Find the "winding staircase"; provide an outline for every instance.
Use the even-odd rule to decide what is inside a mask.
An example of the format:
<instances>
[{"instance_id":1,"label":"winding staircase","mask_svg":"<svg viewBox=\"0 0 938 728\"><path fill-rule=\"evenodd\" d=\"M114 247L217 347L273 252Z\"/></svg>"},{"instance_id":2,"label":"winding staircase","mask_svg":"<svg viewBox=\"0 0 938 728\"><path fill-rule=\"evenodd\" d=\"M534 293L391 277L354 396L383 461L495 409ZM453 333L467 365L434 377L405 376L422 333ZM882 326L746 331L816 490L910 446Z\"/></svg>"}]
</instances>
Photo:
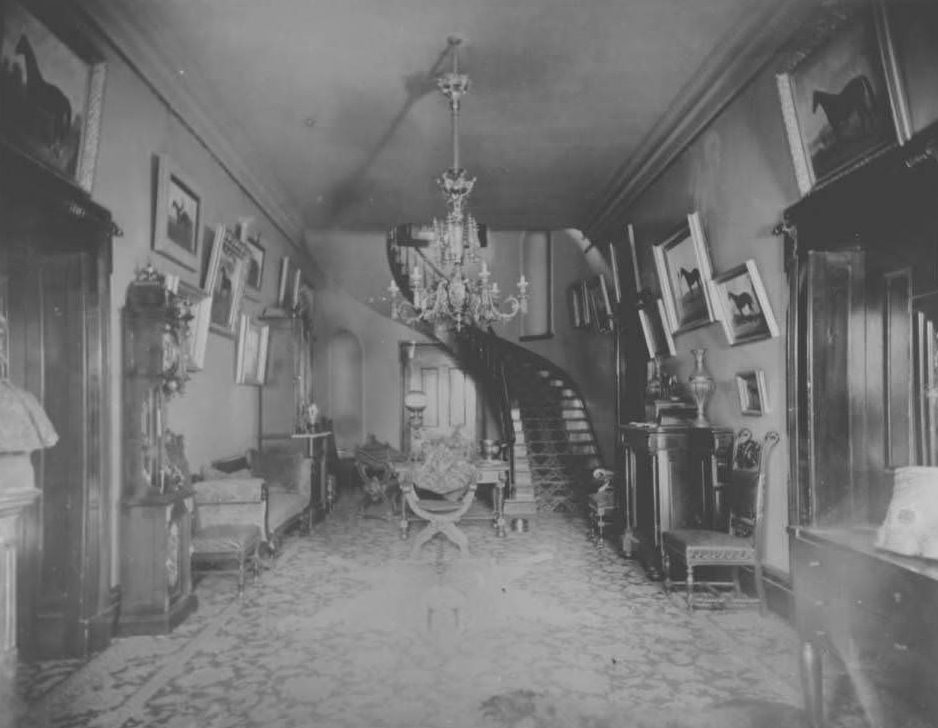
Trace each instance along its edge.
<instances>
[{"instance_id":1,"label":"winding staircase","mask_svg":"<svg viewBox=\"0 0 938 728\"><path fill-rule=\"evenodd\" d=\"M530 350L499 337L490 328L486 331L469 326L453 339L442 339L425 325L418 329L441 343L476 381L509 446L513 489L504 506L507 517L542 512L582 510L585 494L593 489L592 471L603 464L588 411L574 382L560 367ZM387 253L392 276L402 295L409 301L413 300L410 274L417 268L428 286L439 273L423 256L420 240L414 239L406 226L401 226L387 237Z\"/></svg>"}]
</instances>

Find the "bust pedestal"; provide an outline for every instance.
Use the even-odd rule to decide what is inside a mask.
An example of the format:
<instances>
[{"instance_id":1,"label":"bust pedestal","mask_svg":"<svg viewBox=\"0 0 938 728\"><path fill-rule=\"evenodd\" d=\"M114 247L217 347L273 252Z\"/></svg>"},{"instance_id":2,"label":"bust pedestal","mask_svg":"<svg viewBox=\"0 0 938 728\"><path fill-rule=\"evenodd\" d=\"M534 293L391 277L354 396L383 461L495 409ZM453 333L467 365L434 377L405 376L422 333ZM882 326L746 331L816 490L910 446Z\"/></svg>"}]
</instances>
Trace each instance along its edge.
<instances>
[{"instance_id":1,"label":"bust pedestal","mask_svg":"<svg viewBox=\"0 0 938 728\"><path fill-rule=\"evenodd\" d=\"M17 569L17 554L20 538L20 516L40 495L40 491L34 487L34 473L29 453L0 454L0 659L7 660L15 656L17 627L16 611L17 603L16 573Z\"/></svg>"}]
</instances>

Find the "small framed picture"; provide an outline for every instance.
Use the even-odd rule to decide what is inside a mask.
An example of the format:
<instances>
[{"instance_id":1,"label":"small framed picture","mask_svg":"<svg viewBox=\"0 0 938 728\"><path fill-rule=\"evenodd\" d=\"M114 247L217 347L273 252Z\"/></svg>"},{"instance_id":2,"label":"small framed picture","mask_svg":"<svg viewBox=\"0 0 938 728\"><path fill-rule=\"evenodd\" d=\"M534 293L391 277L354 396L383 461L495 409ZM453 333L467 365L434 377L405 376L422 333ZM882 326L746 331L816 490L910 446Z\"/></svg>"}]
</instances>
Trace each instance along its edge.
<instances>
[{"instance_id":1,"label":"small framed picture","mask_svg":"<svg viewBox=\"0 0 938 728\"><path fill-rule=\"evenodd\" d=\"M771 411L768 400L765 376L763 370L751 370L737 373L735 376L741 412L743 415L760 416Z\"/></svg>"},{"instance_id":2,"label":"small framed picture","mask_svg":"<svg viewBox=\"0 0 938 728\"><path fill-rule=\"evenodd\" d=\"M577 286L579 290L580 308L582 319L582 328L589 328L593 325L594 317L590 300L590 294L588 288L588 284L587 280L580 280Z\"/></svg>"},{"instance_id":3,"label":"small framed picture","mask_svg":"<svg viewBox=\"0 0 938 728\"><path fill-rule=\"evenodd\" d=\"M571 327L576 328L583 328L583 316L581 308L581 301L580 286L579 282L574 282L569 285L567 289L567 299L569 319Z\"/></svg>"},{"instance_id":4,"label":"small framed picture","mask_svg":"<svg viewBox=\"0 0 938 728\"><path fill-rule=\"evenodd\" d=\"M265 248L261 243L260 234L253 234L246 237L243 241L245 243L248 255L246 262L246 276L245 280L246 290L246 295L250 296L259 293L262 287L265 256Z\"/></svg>"},{"instance_id":5,"label":"small framed picture","mask_svg":"<svg viewBox=\"0 0 938 728\"><path fill-rule=\"evenodd\" d=\"M234 337L237 333L238 317L244 289L244 281L247 253L245 246L225 229L224 225L217 225L212 250L206 277L206 289L211 295L211 303L210 326L211 330L226 336Z\"/></svg>"},{"instance_id":6,"label":"small framed picture","mask_svg":"<svg viewBox=\"0 0 938 728\"><path fill-rule=\"evenodd\" d=\"M201 371L204 367L205 355L211 320L212 297L204 290L196 287L184 281L179 281L178 294L188 301L193 317L189 324L189 332L187 344L187 369L191 371Z\"/></svg>"},{"instance_id":7,"label":"small framed picture","mask_svg":"<svg viewBox=\"0 0 938 728\"><path fill-rule=\"evenodd\" d=\"M889 26L885 2L856 4L849 13L831 18L825 34L814 34L809 41L792 52L787 71L776 76L782 111L799 189L803 195L816 186L839 176L879 151L897 143L905 143L911 135L910 117Z\"/></svg>"},{"instance_id":8,"label":"small framed picture","mask_svg":"<svg viewBox=\"0 0 938 728\"><path fill-rule=\"evenodd\" d=\"M91 43L71 16L55 4L21 3L14 0L3 0L0 8L0 134L12 144L51 170L91 193L98 149L106 70L104 57Z\"/></svg>"},{"instance_id":9,"label":"small framed picture","mask_svg":"<svg viewBox=\"0 0 938 728\"><path fill-rule=\"evenodd\" d=\"M612 279L614 298L615 305L621 303L622 299L622 288L620 275L618 255L615 243L611 242L609 245L610 255L610 264Z\"/></svg>"},{"instance_id":10,"label":"small framed picture","mask_svg":"<svg viewBox=\"0 0 938 728\"><path fill-rule=\"evenodd\" d=\"M596 330L603 333L612 331L613 311L607 283L604 276L601 274L588 279L586 287L591 314L591 320Z\"/></svg>"},{"instance_id":11,"label":"small framed picture","mask_svg":"<svg viewBox=\"0 0 938 728\"><path fill-rule=\"evenodd\" d=\"M720 317L729 343L733 346L780 335L779 330L765 289L754 260L750 259L743 264L713 279L714 287Z\"/></svg>"},{"instance_id":12,"label":"small framed picture","mask_svg":"<svg viewBox=\"0 0 938 728\"><path fill-rule=\"evenodd\" d=\"M284 256L281 261L277 303L278 307L289 311L293 309L297 303L294 291L294 284L295 280L294 273L296 269L289 256Z\"/></svg>"},{"instance_id":13,"label":"small framed picture","mask_svg":"<svg viewBox=\"0 0 938 728\"><path fill-rule=\"evenodd\" d=\"M192 271L198 271L200 259L200 232L202 223L203 203L202 195L195 183L185 177L177 165L167 155L158 155L157 160L157 183L155 199L155 212L152 245L153 249Z\"/></svg>"},{"instance_id":14,"label":"small framed picture","mask_svg":"<svg viewBox=\"0 0 938 728\"><path fill-rule=\"evenodd\" d=\"M664 240L655 245L654 254L666 315L666 322L672 334L682 333L715 321L715 315L710 293L711 267L702 225L697 212L688 215L686 223Z\"/></svg>"},{"instance_id":15,"label":"small framed picture","mask_svg":"<svg viewBox=\"0 0 938 728\"><path fill-rule=\"evenodd\" d=\"M658 298L651 302L641 305L638 310L639 317L650 360L658 356L664 357L676 355L676 350L674 340L666 324L666 315L662 300Z\"/></svg>"},{"instance_id":16,"label":"small framed picture","mask_svg":"<svg viewBox=\"0 0 938 728\"><path fill-rule=\"evenodd\" d=\"M269 326L255 321L246 314L241 314L240 319L237 344L236 383L257 386L263 386L265 382L266 372L267 352L269 339Z\"/></svg>"}]
</instances>

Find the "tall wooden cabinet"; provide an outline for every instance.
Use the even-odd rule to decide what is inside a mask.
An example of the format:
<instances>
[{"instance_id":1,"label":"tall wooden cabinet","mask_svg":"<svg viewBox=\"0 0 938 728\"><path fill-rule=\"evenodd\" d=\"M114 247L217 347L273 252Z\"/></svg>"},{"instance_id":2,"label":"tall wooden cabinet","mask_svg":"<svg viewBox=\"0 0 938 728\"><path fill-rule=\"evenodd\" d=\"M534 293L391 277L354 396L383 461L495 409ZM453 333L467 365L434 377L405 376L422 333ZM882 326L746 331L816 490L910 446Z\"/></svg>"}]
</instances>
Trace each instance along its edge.
<instances>
[{"instance_id":1,"label":"tall wooden cabinet","mask_svg":"<svg viewBox=\"0 0 938 728\"><path fill-rule=\"evenodd\" d=\"M618 505L625 528L622 539L622 550L628 556L637 555L653 578L661 578L661 533L677 528L716 527L723 519L720 496L721 475L720 458L727 455L726 442L732 439L732 432L723 428L700 428L687 425L663 425L638 423L621 428L624 480L617 495Z\"/></svg>"},{"instance_id":2,"label":"tall wooden cabinet","mask_svg":"<svg viewBox=\"0 0 938 728\"><path fill-rule=\"evenodd\" d=\"M175 443L166 423L166 400L180 391L186 380L185 333L188 312L180 298L166 289L162 276L150 269L142 271L128 289L123 316L124 348L123 392L124 426L121 522L121 603L119 627L122 634L157 634L169 632L196 607L191 581L190 558L193 500L188 474L172 456Z\"/></svg>"},{"instance_id":3,"label":"tall wooden cabinet","mask_svg":"<svg viewBox=\"0 0 938 728\"><path fill-rule=\"evenodd\" d=\"M790 288L788 376L789 434L791 446L790 531L792 575L797 625L801 636L806 704L814 727L825 723L821 665L827 655L835 655L845 664L873 725L918 725L913 715L929 723L938 712L938 611L938 569L932 560L900 556L875 548L876 530L886 515L897 468L912 465L938 466L935 448L938 423L934 408L938 306L938 126L932 126L903 148L891 150L849 175L814 192L787 211L787 266Z\"/></svg>"},{"instance_id":4,"label":"tall wooden cabinet","mask_svg":"<svg viewBox=\"0 0 938 728\"><path fill-rule=\"evenodd\" d=\"M60 437L58 444L33 455L41 497L25 510L19 524L17 562L18 648L24 658L52 659L85 656L108 645L118 601L109 581L114 524L108 505L113 499L110 466L110 285L113 226L110 213L92 201L84 191L38 165L0 139L0 297L5 299L10 380L38 397Z\"/></svg>"}]
</instances>

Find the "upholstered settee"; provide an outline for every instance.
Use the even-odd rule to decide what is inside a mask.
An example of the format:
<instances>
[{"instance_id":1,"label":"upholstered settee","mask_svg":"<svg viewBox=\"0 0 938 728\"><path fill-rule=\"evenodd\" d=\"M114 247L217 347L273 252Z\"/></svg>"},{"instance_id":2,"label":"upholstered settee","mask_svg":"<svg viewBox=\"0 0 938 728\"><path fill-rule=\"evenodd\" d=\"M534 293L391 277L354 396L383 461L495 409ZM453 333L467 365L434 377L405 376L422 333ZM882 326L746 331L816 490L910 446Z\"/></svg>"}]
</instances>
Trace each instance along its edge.
<instances>
[{"instance_id":1,"label":"upholstered settee","mask_svg":"<svg viewBox=\"0 0 938 728\"><path fill-rule=\"evenodd\" d=\"M283 446L249 451L246 455L219 460L203 468L193 485L201 526L244 524L256 525L260 528L266 547L275 552L285 532L296 525L310 528L313 514L311 481L313 460L296 447Z\"/></svg>"}]
</instances>

